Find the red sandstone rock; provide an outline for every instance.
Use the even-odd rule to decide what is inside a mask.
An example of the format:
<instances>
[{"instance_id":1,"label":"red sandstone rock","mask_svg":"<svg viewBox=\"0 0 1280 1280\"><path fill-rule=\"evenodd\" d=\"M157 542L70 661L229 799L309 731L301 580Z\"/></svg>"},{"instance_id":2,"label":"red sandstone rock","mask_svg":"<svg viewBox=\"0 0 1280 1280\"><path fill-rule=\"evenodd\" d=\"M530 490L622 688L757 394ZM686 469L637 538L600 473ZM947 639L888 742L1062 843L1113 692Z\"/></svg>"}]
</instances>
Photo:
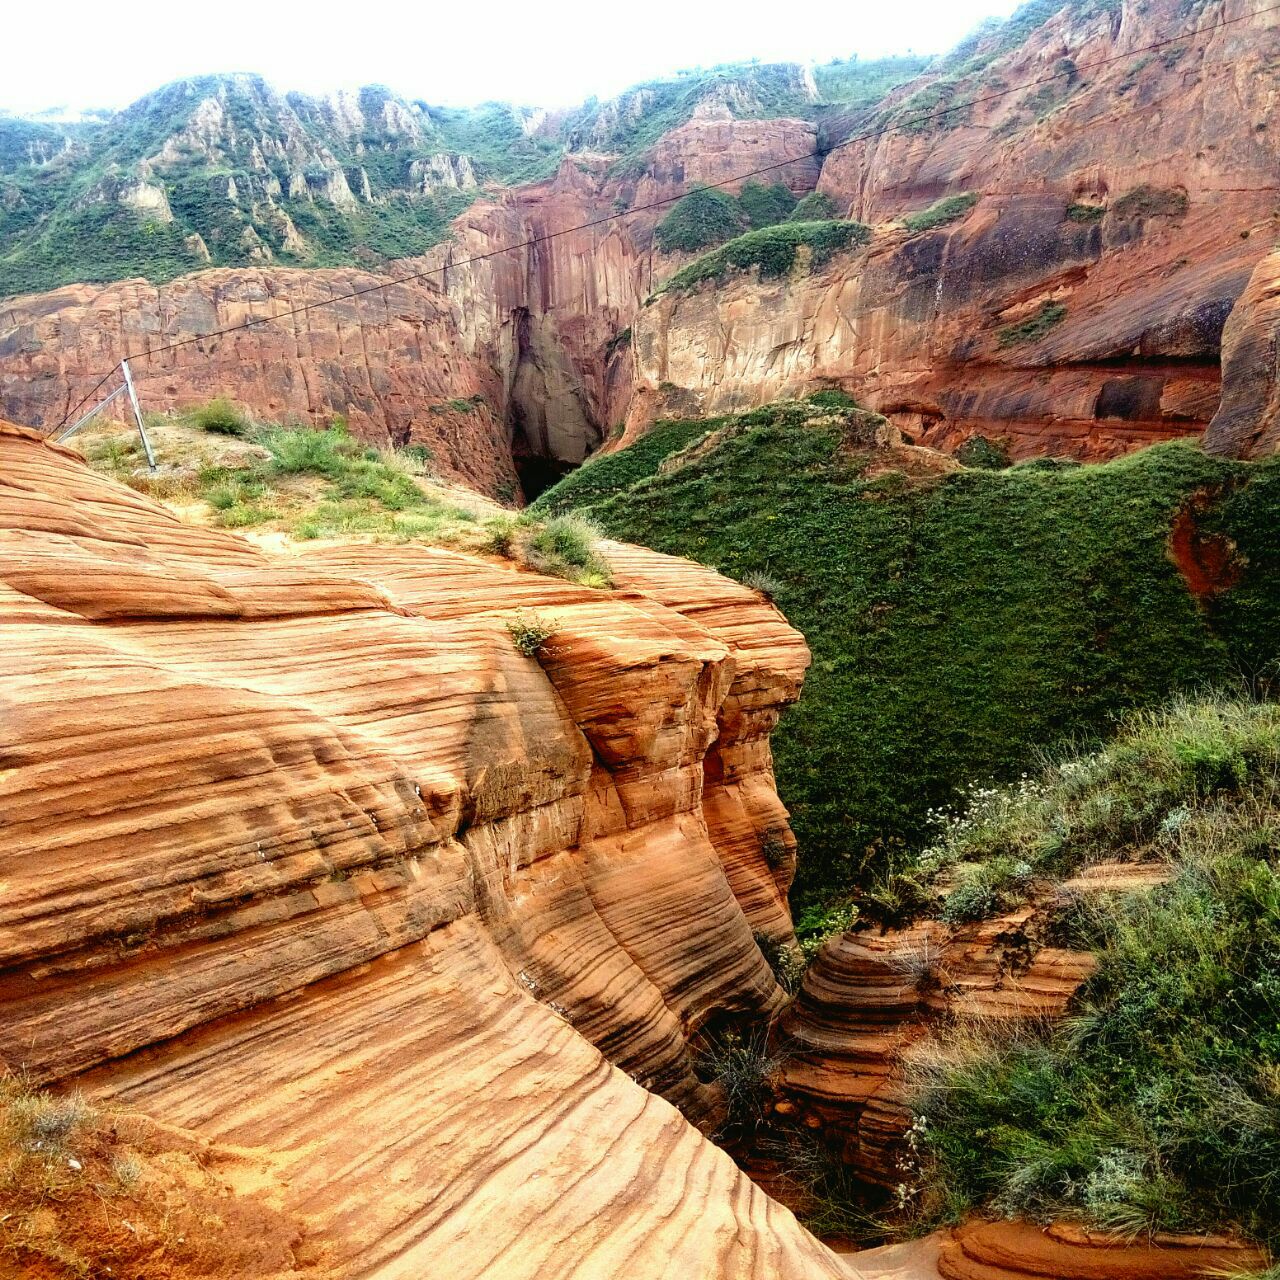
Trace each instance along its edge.
<instances>
[{"instance_id":1,"label":"red sandstone rock","mask_svg":"<svg viewBox=\"0 0 1280 1280\"><path fill-rule=\"evenodd\" d=\"M712 1124L721 1102L692 1072L688 1038L711 1018L773 1014L783 997L752 938L752 921L781 910L758 838L786 821L772 790L766 737L780 704L797 695L808 652L776 610L704 568L614 546L622 590L602 593L456 554L412 546L336 548L276 558L225 532L184 525L162 507L89 471L72 453L0 424L0 610L4 760L0 775L0 1055L38 1080L68 1081L242 1153L261 1172L256 1191L304 1227L328 1277L421 1275L444 1264L457 1277L837 1277L849 1273L658 1094ZM541 661L518 654L502 625L517 607L537 608L556 624Z\"/></svg>"},{"instance_id":2,"label":"red sandstone rock","mask_svg":"<svg viewBox=\"0 0 1280 1280\"><path fill-rule=\"evenodd\" d=\"M1221 405L1205 433L1204 444L1208 452L1252 459L1274 452L1280 445L1280 278L1280 251L1273 251L1257 265L1246 289L1230 315L1223 336L1223 392Z\"/></svg>"},{"instance_id":3,"label":"red sandstone rock","mask_svg":"<svg viewBox=\"0 0 1280 1280\"><path fill-rule=\"evenodd\" d=\"M1149 1240L1128 1241L1063 1223L1045 1229L1029 1223L974 1221L956 1229L941 1245L937 1273L945 1280L1177 1280L1190 1280L1213 1275L1237 1275L1264 1268L1267 1264L1259 1251L1230 1239L1183 1236L1158 1236Z\"/></svg>"}]
</instances>

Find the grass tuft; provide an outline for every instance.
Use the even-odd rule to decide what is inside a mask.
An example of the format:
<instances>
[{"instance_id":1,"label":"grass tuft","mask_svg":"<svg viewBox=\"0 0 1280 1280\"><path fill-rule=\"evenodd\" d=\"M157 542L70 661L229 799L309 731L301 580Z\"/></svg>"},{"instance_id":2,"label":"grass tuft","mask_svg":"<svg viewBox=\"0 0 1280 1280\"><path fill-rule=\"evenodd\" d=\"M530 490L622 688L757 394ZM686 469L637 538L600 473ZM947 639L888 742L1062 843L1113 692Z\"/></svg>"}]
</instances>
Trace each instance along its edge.
<instances>
[{"instance_id":1,"label":"grass tuft","mask_svg":"<svg viewBox=\"0 0 1280 1280\"><path fill-rule=\"evenodd\" d=\"M1022 321L1001 328L997 335L998 346L1003 349L1025 343L1038 341L1065 319L1067 313L1064 305L1058 302L1045 300L1034 314Z\"/></svg>"},{"instance_id":2,"label":"grass tuft","mask_svg":"<svg viewBox=\"0 0 1280 1280\"><path fill-rule=\"evenodd\" d=\"M528 611L521 609L516 612L504 625L518 651L526 657L536 657L544 645L551 639L555 632L554 623L533 611Z\"/></svg>"},{"instance_id":3,"label":"grass tuft","mask_svg":"<svg viewBox=\"0 0 1280 1280\"><path fill-rule=\"evenodd\" d=\"M965 217L978 201L979 196L971 191L941 198L924 210L906 215L902 220L910 234L917 234L943 226Z\"/></svg>"},{"instance_id":4,"label":"grass tuft","mask_svg":"<svg viewBox=\"0 0 1280 1280\"><path fill-rule=\"evenodd\" d=\"M206 432L242 438L248 434L250 427L249 419L226 397L219 397L210 401L205 405L190 412L188 418L192 425Z\"/></svg>"}]
</instances>

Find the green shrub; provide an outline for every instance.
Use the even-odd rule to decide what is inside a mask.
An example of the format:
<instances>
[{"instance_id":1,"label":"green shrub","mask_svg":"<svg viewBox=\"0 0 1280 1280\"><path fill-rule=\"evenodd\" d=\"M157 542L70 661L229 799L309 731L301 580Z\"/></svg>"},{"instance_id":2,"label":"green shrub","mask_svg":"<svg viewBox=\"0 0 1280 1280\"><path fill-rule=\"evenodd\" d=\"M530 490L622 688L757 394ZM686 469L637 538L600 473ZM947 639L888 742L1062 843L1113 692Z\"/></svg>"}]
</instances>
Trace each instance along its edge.
<instances>
[{"instance_id":1,"label":"green shrub","mask_svg":"<svg viewBox=\"0 0 1280 1280\"><path fill-rule=\"evenodd\" d=\"M518 532L521 526L519 520L515 517L503 515L491 519L486 526L487 539L482 549L492 554L512 559L516 552Z\"/></svg>"},{"instance_id":2,"label":"green shrub","mask_svg":"<svg viewBox=\"0 0 1280 1280\"><path fill-rule=\"evenodd\" d=\"M822 192L814 191L802 198L794 207L786 220L797 222L811 222L836 220L840 209L832 197Z\"/></svg>"},{"instance_id":3,"label":"green shrub","mask_svg":"<svg viewBox=\"0 0 1280 1280\"><path fill-rule=\"evenodd\" d=\"M777 183L768 186L749 180L743 186L738 195L738 204L749 228L755 230L787 220L797 206L797 199L785 184Z\"/></svg>"},{"instance_id":4,"label":"green shrub","mask_svg":"<svg viewBox=\"0 0 1280 1280\"><path fill-rule=\"evenodd\" d=\"M743 215L735 198L720 190L698 189L678 201L655 229L655 241L663 252L695 252L724 242L739 234L745 225Z\"/></svg>"},{"instance_id":5,"label":"green shrub","mask_svg":"<svg viewBox=\"0 0 1280 1280\"><path fill-rule=\"evenodd\" d=\"M1025 778L1012 789L970 787L961 814L945 811L933 815L942 834L925 853L926 864L936 869L959 863L1025 865L1030 872L1064 874L1122 848L1148 856L1169 856L1191 814L1186 805L1239 794L1251 778L1280 768L1280 706L1224 698L1175 701L1159 712L1132 712L1104 750L1045 766L1038 776Z\"/></svg>"},{"instance_id":6,"label":"green shrub","mask_svg":"<svg viewBox=\"0 0 1280 1280\"><path fill-rule=\"evenodd\" d=\"M870 240L871 229L857 222L830 221L806 223L787 223L742 235L681 269L664 285L664 290L687 291L704 281L723 279L730 271L757 268L763 278L785 275L791 270L802 247L809 251L808 267L814 269L823 266L837 253L864 245Z\"/></svg>"},{"instance_id":7,"label":"green shrub","mask_svg":"<svg viewBox=\"0 0 1280 1280\"><path fill-rule=\"evenodd\" d=\"M1032 869L1029 863L1007 857L997 857L988 861L963 869L954 888L947 894L942 907L942 919L952 924L983 919L1009 910L1023 902L1031 883Z\"/></svg>"},{"instance_id":8,"label":"green shrub","mask_svg":"<svg viewBox=\"0 0 1280 1280\"><path fill-rule=\"evenodd\" d=\"M1066 317L1066 307L1057 301L1044 301L1036 313L1022 321L1002 328L997 333L998 346L1002 349L1025 343L1038 341Z\"/></svg>"},{"instance_id":9,"label":"green shrub","mask_svg":"<svg viewBox=\"0 0 1280 1280\"><path fill-rule=\"evenodd\" d=\"M554 624L535 612L520 609L504 625L518 651L526 657L534 657L555 633Z\"/></svg>"},{"instance_id":10,"label":"green shrub","mask_svg":"<svg viewBox=\"0 0 1280 1280\"><path fill-rule=\"evenodd\" d=\"M1106 206L1083 203L1072 203L1066 209L1065 216L1067 220L1081 224L1091 224L1101 221L1106 213Z\"/></svg>"},{"instance_id":11,"label":"green shrub","mask_svg":"<svg viewBox=\"0 0 1280 1280\"><path fill-rule=\"evenodd\" d=\"M727 1128L741 1136L754 1133L763 1121L767 1104L773 1095L774 1083L784 1064L784 1058L770 1049L766 1030L761 1029L745 1033L729 1030L706 1041L698 1060L699 1074L720 1086L723 1091L728 1115Z\"/></svg>"},{"instance_id":12,"label":"green shrub","mask_svg":"<svg viewBox=\"0 0 1280 1280\"><path fill-rule=\"evenodd\" d=\"M802 953L807 961L811 960L828 940L852 929L859 919L859 910L852 902L844 901L835 903L810 904L799 912L795 925L795 933Z\"/></svg>"},{"instance_id":13,"label":"green shrub","mask_svg":"<svg viewBox=\"0 0 1280 1280\"><path fill-rule=\"evenodd\" d=\"M907 215L902 219L909 233L916 234L945 225L965 217L978 201L978 195L972 191L941 198L924 210Z\"/></svg>"},{"instance_id":14,"label":"green shrub","mask_svg":"<svg viewBox=\"0 0 1280 1280\"><path fill-rule=\"evenodd\" d=\"M333 478L346 473L353 461L363 455L364 447L348 435L344 429L333 427L324 430L276 428L263 434L263 443L272 455L274 470L281 475L311 473Z\"/></svg>"},{"instance_id":15,"label":"green shrub","mask_svg":"<svg viewBox=\"0 0 1280 1280\"><path fill-rule=\"evenodd\" d=\"M189 417L192 425L206 432L242 438L247 435L250 425L246 416L227 399L220 397L210 401L205 405L192 411Z\"/></svg>"},{"instance_id":16,"label":"green shrub","mask_svg":"<svg viewBox=\"0 0 1280 1280\"><path fill-rule=\"evenodd\" d=\"M777 983L789 994L794 995L801 987L808 962L802 949L796 944L775 939L761 933L753 933L753 938L773 972Z\"/></svg>"},{"instance_id":17,"label":"green shrub","mask_svg":"<svg viewBox=\"0 0 1280 1280\"><path fill-rule=\"evenodd\" d=\"M433 450L427 445L419 443L412 443L402 447L399 452L412 463L425 469L431 465L435 459Z\"/></svg>"},{"instance_id":18,"label":"green shrub","mask_svg":"<svg viewBox=\"0 0 1280 1280\"><path fill-rule=\"evenodd\" d=\"M857 409L857 402L851 395L837 388L818 389L805 397L806 402L821 409L828 409L834 412L843 412L849 410Z\"/></svg>"},{"instance_id":19,"label":"green shrub","mask_svg":"<svg viewBox=\"0 0 1280 1280\"><path fill-rule=\"evenodd\" d=\"M537 523L529 517L520 522L528 531L518 546L518 554L536 571L570 580L585 586L606 587L612 583L611 570L596 546L601 538L600 530L590 521L573 513L553 517L544 523Z\"/></svg>"},{"instance_id":20,"label":"green shrub","mask_svg":"<svg viewBox=\"0 0 1280 1280\"><path fill-rule=\"evenodd\" d=\"M957 450L955 456L966 467L994 470L1005 469L1012 464L1007 448L1003 443L991 440L982 435L974 435L965 440Z\"/></svg>"}]
</instances>

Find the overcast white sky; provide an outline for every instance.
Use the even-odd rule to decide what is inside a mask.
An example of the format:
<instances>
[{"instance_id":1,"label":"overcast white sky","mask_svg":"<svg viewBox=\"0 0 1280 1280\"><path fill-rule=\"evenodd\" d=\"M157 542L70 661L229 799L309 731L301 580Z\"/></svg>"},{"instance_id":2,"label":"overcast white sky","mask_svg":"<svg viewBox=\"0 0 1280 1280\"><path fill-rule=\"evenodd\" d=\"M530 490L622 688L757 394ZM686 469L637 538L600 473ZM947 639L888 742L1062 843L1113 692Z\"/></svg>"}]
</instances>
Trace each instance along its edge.
<instances>
[{"instance_id":1,"label":"overcast white sky","mask_svg":"<svg viewBox=\"0 0 1280 1280\"><path fill-rule=\"evenodd\" d=\"M452 0L448 5L398 0L223 0L197 5L186 1L47 0L5 6L5 68L0 80L0 109L19 112L52 107L120 107L166 82L190 75L221 71L257 71L281 88L314 92L379 82L407 95L455 106L494 98L546 106L572 105L591 95L610 96L630 84L687 67L744 59L820 61L857 52L862 58L902 52L938 52L949 48L985 16L1010 14L1018 0L633 0L626 4L601 0Z\"/></svg>"}]
</instances>

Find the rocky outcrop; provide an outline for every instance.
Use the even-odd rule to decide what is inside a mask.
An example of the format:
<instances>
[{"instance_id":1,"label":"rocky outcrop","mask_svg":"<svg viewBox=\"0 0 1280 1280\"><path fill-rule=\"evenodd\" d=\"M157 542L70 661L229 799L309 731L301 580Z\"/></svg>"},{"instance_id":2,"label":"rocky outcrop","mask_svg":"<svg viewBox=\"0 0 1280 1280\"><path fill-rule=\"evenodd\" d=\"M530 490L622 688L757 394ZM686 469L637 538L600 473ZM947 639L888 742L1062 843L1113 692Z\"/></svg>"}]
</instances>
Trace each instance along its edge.
<instances>
[{"instance_id":1,"label":"rocky outcrop","mask_svg":"<svg viewBox=\"0 0 1280 1280\"><path fill-rule=\"evenodd\" d=\"M900 930L846 932L825 945L806 974L802 990L784 1018L780 1038L786 1052L785 1087L794 1114L807 1118L837 1145L845 1161L869 1182L892 1187L903 1181L904 1139L911 1121L910 1059L929 1050L936 1028L952 1020L1050 1020L1063 1016L1072 997L1095 968L1092 955L1053 944L1045 935L1054 913L1083 894L1139 891L1168 877L1164 865L1100 864L1063 883L1051 898L985 921L952 927L930 920Z\"/></svg>"},{"instance_id":2,"label":"rocky outcrop","mask_svg":"<svg viewBox=\"0 0 1280 1280\"><path fill-rule=\"evenodd\" d=\"M1126 1240L1063 1223L1046 1228L1027 1223L1003 1222L973 1222L948 1233L938 1250L937 1273L944 1280L1105 1280L1192 1280L1211 1275L1244 1275L1267 1266L1259 1251L1228 1238L1157 1235L1149 1239Z\"/></svg>"},{"instance_id":3,"label":"rocky outcrop","mask_svg":"<svg viewBox=\"0 0 1280 1280\"><path fill-rule=\"evenodd\" d=\"M766 866L760 839L786 828L772 785L767 736L781 705L797 695L808 652L772 606L704 568L612 546L619 590L599 593L465 556L413 546L334 548L273 558L225 532L183 525L161 507L88 471L72 453L0 426L0 624L4 631L0 974L3 1062L37 1080L68 1081L264 1163L260 1194L303 1223L312 1274L394 1276L447 1263L456 1276L836 1276L850 1274L659 1095L708 1125L720 1114L719 1093L696 1076L689 1041L700 1029L774 1014L783 999L751 930L784 921L785 872ZM552 619L554 633L538 661L515 650L503 624L521 606Z\"/></svg>"},{"instance_id":4,"label":"rocky outcrop","mask_svg":"<svg viewBox=\"0 0 1280 1280\"><path fill-rule=\"evenodd\" d=\"M1104 248L1105 226L1082 227L1065 218L1065 200L1029 204L982 203L961 226L915 236L886 227L865 250L815 273L770 282L742 276L688 293L666 293L642 312L634 325L637 395L628 429L634 432L661 415L739 411L822 387L839 386L896 424L910 441L951 451L973 434L1002 441L1014 457L1054 454L1099 459L1164 439L1203 431L1219 399L1218 333L1257 256L1250 241L1222 239L1210 217L1193 230L1153 227L1123 251ZM1030 279L990 274L991 265L1040 234L1039 221L1051 250ZM1036 336L1018 343L1007 336L1049 308L1054 321ZM1168 255L1186 250L1194 233L1197 258L1175 269Z\"/></svg>"},{"instance_id":5,"label":"rocky outcrop","mask_svg":"<svg viewBox=\"0 0 1280 1280\"><path fill-rule=\"evenodd\" d=\"M1230 315L1223 336L1223 393L1220 407L1205 434L1204 445L1208 452L1235 457L1256 458L1275 452L1280 443L1280 251L1274 251L1258 264L1246 289Z\"/></svg>"}]
</instances>

